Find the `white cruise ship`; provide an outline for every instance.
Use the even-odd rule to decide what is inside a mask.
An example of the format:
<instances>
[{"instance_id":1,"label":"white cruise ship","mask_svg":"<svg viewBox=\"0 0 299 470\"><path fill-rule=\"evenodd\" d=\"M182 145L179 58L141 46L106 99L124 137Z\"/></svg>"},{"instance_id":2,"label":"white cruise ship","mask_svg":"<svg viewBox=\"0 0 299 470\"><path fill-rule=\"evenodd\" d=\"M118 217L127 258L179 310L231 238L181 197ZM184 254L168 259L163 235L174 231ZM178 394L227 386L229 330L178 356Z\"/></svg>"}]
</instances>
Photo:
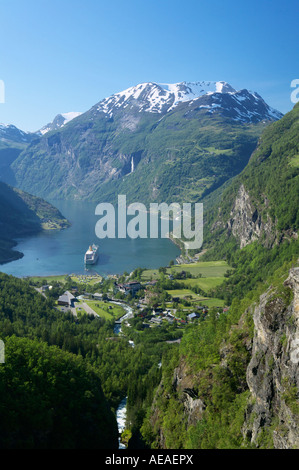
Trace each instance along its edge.
<instances>
[{"instance_id":1,"label":"white cruise ship","mask_svg":"<svg viewBox=\"0 0 299 470\"><path fill-rule=\"evenodd\" d=\"M98 246L93 244L92 246L89 246L89 248L85 254L84 259L84 263L88 265L91 265L96 263L98 259L99 253L98 254L99 248Z\"/></svg>"}]
</instances>

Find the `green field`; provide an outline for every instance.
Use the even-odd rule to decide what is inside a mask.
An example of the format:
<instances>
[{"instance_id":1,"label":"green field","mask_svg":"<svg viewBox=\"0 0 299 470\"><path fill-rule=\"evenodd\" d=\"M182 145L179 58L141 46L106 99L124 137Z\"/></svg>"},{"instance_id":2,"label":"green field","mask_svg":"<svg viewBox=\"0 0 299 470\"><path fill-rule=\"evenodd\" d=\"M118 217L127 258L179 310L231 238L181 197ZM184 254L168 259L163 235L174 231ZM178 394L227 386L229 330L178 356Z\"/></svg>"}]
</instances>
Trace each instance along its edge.
<instances>
[{"instance_id":1,"label":"green field","mask_svg":"<svg viewBox=\"0 0 299 470\"><path fill-rule=\"evenodd\" d=\"M66 275L56 275L52 276L34 276L29 278L32 282L37 283L43 281L43 284L50 284L54 282L57 282L63 284L67 282L68 276ZM89 285L93 285L98 283L101 282L102 278L101 276L96 276L76 275L72 275L74 276L70 276L73 282L77 284Z\"/></svg>"},{"instance_id":2,"label":"green field","mask_svg":"<svg viewBox=\"0 0 299 470\"><path fill-rule=\"evenodd\" d=\"M209 278L223 278L225 274L229 267L225 261L207 261L205 262L201 262L189 264L185 264L175 265L170 268L167 268L167 274L169 274L183 271L188 272L194 276L202 275L202 277ZM159 273L158 269L148 269L142 272L141 279L145 281L157 278L159 278Z\"/></svg>"},{"instance_id":3,"label":"green field","mask_svg":"<svg viewBox=\"0 0 299 470\"><path fill-rule=\"evenodd\" d=\"M141 275L141 280L144 281L149 281L153 279L159 279L159 274L158 269L148 269L144 271L143 271Z\"/></svg>"},{"instance_id":4,"label":"green field","mask_svg":"<svg viewBox=\"0 0 299 470\"><path fill-rule=\"evenodd\" d=\"M188 289L185 289L181 288L183 289L167 290L167 292L173 297L177 297L182 298L188 296L192 297L192 300L197 300L204 297L199 295Z\"/></svg>"},{"instance_id":5,"label":"green field","mask_svg":"<svg viewBox=\"0 0 299 470\"><path fill-rule=\"evenodd\" d=\"M192 307L186 307L182 305L180 307L185 309L188 308L193 311L195 305L201 305L209 307L223 307L224 305L224 300L216 298L204 297L195 293L188 289L180 289L178 290L168 290L167 292L173 297L183 298L186 297L192 303ZM190 299L188 298L191 297Z\"/></svg>"},{"instance_id":6,"label":"green field","mask_svg":"<svg viewBox=\"0 0 299 470\"><path fill-rule=\"evenodd\" d=\"M208 277L204 278L200 278L192 279L180 280L176 281L182 284L182 286L183 286L188 288L189 286L194 287L198 287L204 291L207 292L211 289L215 288L223 282L223 277Z\"/></svg>"},{"instance_id":7,"label":"green field","mask_svg":"<svg viewBox=\"0 0 299 470\"><path fill-rule=\"evenodd\" d=\"M35 283L37 283L43 281L44 284L51 284L51 280L53 282L65 283L66 281L66 275L59 275L55 276L34 276L29 278L29 280Z\"/></svg>"},{"instance_id":8,"label":"green field","mask_svg":"<svg viewBox=\"0 0 299 470\"><path fill-rule=\"evenodd\" d=\"M170 290L166 291L173 297L183 298L187 296L191 296L190 301L194 304L200 304L209 307L224 307L224 301L218 298L204 297L195 293L187 287L198 287L209 295L209 291L220 285L224 279L224 275L230 266L224 261L209 261L207 262L201 262L190 264L176 265L166 270L168 274L184 271L190 273L194 278L179 280L175 280L182 285L182 289ZM145 271L144 276L148 275ZM150 273L154 270L148 270Z\"/></svg>"},{"instance_id":9,"label":"green field","mask_svg":"<svg viewBox=\"0 0 299 470\"><path fill-rule=\"evenodd\" d=\"M93 309L100 317L105 319L108 320L113 320L111 319L117 320L125 314L127 312L120 306L112 303L100 301L93 301L87 300L89 301L84 301L87 305Z\"/></svg>"},{"instance_id":10,"label":"green field","mask_svg":"<svg viewBox=\"0 0 299 470\"><path fill-rule=\"evenodd\" d=\"M166 269L169 275L172 271L179 272L183 271L188 272L194 276L202 275L204 277L223 277L229 267L226 261L207 261L205 262L201 262L189 264L174 265L173 267Z\"/></svg>"}]
</instances>

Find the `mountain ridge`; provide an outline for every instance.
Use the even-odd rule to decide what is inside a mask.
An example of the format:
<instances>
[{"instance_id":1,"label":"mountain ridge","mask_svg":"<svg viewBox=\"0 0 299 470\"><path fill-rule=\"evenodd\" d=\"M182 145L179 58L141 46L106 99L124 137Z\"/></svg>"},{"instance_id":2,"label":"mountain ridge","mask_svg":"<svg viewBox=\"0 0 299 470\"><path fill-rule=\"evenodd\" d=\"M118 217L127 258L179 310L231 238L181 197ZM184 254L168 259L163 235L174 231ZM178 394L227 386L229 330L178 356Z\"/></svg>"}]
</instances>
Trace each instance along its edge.
<instances>
[{"instance_id":1,"label":"mountain ridge","mask_svg":"<svg viewBox=\"0 0 299 470\"><path fill-rule=\"evenodd\" d=\"M222 81L215 82L205 81L199 82L181 82L173 84L163 84L152 82L146 82L129 88L121 92L112 95L100 101L94 108L107 114L111 117L116 109L121 108L126 108L130 106L136 106L137 100L141 103L138 110L140 112L162 113L171 111L180 103L193 101L202 97L217 94L231 94L236 100L236 105L241 101L252 99L257 102L263 102L265 108L263 118L270 118L278 119L282 117L282 113L268 106L257 92L251 92L245 89L237 91L230 85L226 82Z\"/></svg>"},{"instance_id":2,"label":"mountain ridge","mask_svg":"<svg viewBox=\"0 0 299 470\"><path fill-rule=\"evenodd\" d=\"M128 195L128 201L168 201L178 197L193 202L212 192L243 169L255 147L263 128L283 115L269 107L259 95L244 90L236 91L225 82L183 82L178 84L159 85L154 83L141 84L102 100L86 112L67 123L64 127L47 133L30 143L27 147L10 166L14 181L6 180L22 189L42 197L97 200L112 202L116 192Z\"/></svg>"}]
</instances>

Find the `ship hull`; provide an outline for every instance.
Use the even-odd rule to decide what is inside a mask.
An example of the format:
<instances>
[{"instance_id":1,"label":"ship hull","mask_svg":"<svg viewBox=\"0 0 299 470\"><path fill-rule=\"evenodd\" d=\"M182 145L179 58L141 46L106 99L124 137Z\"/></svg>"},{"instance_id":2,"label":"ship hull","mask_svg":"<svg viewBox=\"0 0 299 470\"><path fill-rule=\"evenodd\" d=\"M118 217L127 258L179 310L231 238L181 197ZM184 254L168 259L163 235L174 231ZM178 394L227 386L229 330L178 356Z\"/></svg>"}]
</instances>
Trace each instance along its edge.
<instances>
[{"instance_id":1,"label":"ship hull","mask_svg":"<svg viewBox=\"0 0 299 470\"><path fill-rule=\"evenodd\" d=\"M98 260L98 256L97 256L92 260L85 260L85 264L88 265L92 265L96 264L97 260Z\"/></svg>"},{"instance_id":2,"label":"ship hull","mask_svg":"<svg viewBox=\"0 0 299 470\"><path fill-rule=\"evenodd\" d=\"M84 257L84 263L87 265L92 265L96 264L97 261L99 256L98 252L98 248L97 246L93 246L92 248L92 252L90 251L87 252Z\"/></svg>"}]
</instances>

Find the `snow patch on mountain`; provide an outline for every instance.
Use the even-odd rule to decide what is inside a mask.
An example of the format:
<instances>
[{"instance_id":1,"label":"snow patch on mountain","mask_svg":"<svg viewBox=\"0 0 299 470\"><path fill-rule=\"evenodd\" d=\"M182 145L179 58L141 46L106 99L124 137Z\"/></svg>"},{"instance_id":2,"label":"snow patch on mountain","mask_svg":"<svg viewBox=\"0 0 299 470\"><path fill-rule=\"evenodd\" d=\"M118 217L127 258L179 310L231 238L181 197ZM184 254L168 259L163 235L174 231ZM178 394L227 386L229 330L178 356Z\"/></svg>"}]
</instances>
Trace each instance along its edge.
<instances>
[{"instance_id":1,"label":"snow patch on mountain","mask_svg":"<svg viewBox=\"0 0 299 470\"><path fill-rule=\"evenodd\" d=\"M121 108L134 107L140 112L160 113L164 111L169 111L177 106L181 102L191 101L204 95L214 93L233 93L236 91L230 85L225 82L218 82L202 81L200 82L182 82L173 84L157 83L143 83L127 89L121 92L115 94L101 101L98 105L97 110L112 115L114 111Z\"/></svg>"},{"instance_id":2,"label":"snow patch on mountain","mask_svg":"<svg viewBox=\"0 0 299 470\"><path fill-rule=\"evenodd\" d=\"M174 102L168 111L172 109L181 102L192 101L202 96L207 94L220 93L234 93L236 90L231 87L228 83L220 81L217 82L213 81L201 81L199 82L184 82L172 84L159 84L167 91L174 96Z\"/></svg>"},{"instance_id":3,"label":"snow patch on mountain","mask_svg":"<svg viewBox=\"0 0 299 470\"><path fill-rule=\"evenodd\" d=\"M26 132L19 129L15 126L11 124L6 124L0 123L0 141L7 142L18 142L22 143L22 142L26 143L30 141L33 135L32 133Z\"/></svg>"},{"instance_id":4,"label":"snow patch on mountain","mask_svg":"<svg viewBox=\"0 0 299 470\"><path fill-rule=\"evenodd\" d=\"M50 131L57 130L65 126L66 124L82 114L81 112L67 112L69 113L65 113L59 114L57 115L52 122L43 127L37 132L39 135L43 135Z\"/></svg>"},{"instance_id":5,"label":"snow patch on mountain","mask_svg":"<svg viewBox=\"0 0 299 470\"><path fill-rule=\"evenodd\" d=\"M260 120L276 120L282 117L281 113L267 105L264 101L257 93L246 90L236 90L226 82L222 81L211 81L183 82L171 84L165 83L142 83L115 94L99 102L95 107L96 112L103 112L110 118L119 110L124 110L128 111L156 113L165 115L176 108L181 103L189 103L190 106L196 102L201 109L206 108L213 112L218 108L217 112L221 112L221 108L227 116L236 121L249 122L256 122Z\"/></svg>"}]
</instances>

